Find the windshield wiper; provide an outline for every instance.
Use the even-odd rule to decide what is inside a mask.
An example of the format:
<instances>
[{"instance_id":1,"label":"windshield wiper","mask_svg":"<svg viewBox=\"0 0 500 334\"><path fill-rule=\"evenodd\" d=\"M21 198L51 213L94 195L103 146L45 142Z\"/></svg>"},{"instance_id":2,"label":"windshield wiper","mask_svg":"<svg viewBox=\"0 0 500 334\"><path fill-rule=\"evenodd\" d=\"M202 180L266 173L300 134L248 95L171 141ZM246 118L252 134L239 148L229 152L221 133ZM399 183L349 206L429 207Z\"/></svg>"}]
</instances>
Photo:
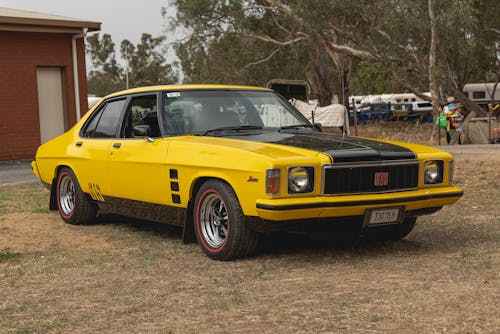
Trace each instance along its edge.
<instances>
[{"instance_id":1,"label":"windshield wiper","mask_svg":"<svg viewBox=\"0 0 500 334\"><path fill-rule=\"evenodd\" d=\"M201 135L205 136L210 133L217 132L224 132L228 131L229 132L234 131L238 132L242 130L255 130L264 128L262 126L248 125L243 125L241 126L232 126L220 127L212 129L207 130Z\"/></svg>"},{"instance_id":2,"label":"windshield wiper","mask_svg":"<svg viewBox=\"0 0 500 334\"><path fill-rule=\"evenodd\" d=\"M284 126L280 127L280 131L283 130L293 129L306 128L313 128L313 126L309 124L300 124L298 125L294 125Z\"/></svg>"}]
</instances>

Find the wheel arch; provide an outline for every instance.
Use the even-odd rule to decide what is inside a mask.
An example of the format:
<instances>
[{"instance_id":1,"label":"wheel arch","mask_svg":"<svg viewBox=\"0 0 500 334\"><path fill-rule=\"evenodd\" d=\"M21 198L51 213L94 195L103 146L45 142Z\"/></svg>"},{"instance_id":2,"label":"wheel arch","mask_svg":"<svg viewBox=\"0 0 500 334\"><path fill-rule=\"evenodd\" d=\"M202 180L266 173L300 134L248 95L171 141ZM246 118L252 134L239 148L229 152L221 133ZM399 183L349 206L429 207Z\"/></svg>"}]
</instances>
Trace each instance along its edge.
<instances>
[{"instance_id":1,"label":"wheel arch","mask_svg":"<svg viewBox=\"0 0 500 334\"><path fill-rule=\"evenodd\" d=\"M232 190L239 202L239 199L236 192L231 184L226 180L219 177L209 176L204 176L198 178L193 181L189 193L189 197L183 229L183 243L196 243L196 238L194 228L194 222L193 217L194 211L194 200L199 190L204 183L211 180L215 180L220 181L228 185Z\"/></svg>"}]
</instances>

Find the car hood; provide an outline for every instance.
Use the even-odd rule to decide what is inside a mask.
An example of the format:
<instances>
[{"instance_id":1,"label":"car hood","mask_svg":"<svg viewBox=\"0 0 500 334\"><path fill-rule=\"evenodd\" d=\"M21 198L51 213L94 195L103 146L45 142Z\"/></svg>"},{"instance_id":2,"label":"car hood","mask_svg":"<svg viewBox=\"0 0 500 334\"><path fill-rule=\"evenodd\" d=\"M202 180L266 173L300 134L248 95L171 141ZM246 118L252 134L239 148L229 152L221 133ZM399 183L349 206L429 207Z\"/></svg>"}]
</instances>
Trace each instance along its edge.
<instances>
[{"instance_id":1,"label":"car hood","mask_svg":"<svg viewBox=\"0 0 500 334\"><path fill-rule=\"evenodd\" d=\"M263 133L241 136L231 136L230 138L278 144L306 149L316 151L330 156L336 162L351 162L374 161L390 160L415 159L416 156L414 152L404 147L390 143L357 137L342 136L318 132L312 132L308 133L300 132L263 132Z\"/></svg>"}]
</instances>

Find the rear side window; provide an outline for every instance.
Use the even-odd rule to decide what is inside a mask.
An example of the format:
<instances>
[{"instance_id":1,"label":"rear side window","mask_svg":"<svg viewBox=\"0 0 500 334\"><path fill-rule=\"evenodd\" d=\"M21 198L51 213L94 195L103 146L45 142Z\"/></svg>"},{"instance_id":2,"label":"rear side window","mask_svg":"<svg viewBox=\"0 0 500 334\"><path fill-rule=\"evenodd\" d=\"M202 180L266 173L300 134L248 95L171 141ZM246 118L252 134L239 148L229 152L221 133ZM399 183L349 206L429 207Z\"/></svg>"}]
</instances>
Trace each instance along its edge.
<instances>
[{"instance_id":1,"label":"rear side window","mask_svg":"<svg viewBox=\"0 0 500 334\"><path fill-rule=\"evenodd\" d=\"M94 113L95 114L91 116L91 119L87 122L81 135L86 138L90 138L94 137L95 129L96 131L97 124L102 114L102 113L105 109L106 108L102 107Z\"/></svg>"},{"instance_id":2,"label":"rear side window","mask_svg":"<svg viewBox=\"0 0 500 334\"><path fill-rule=\"evenodd\" d=\"M120 99L107 102L87 124L82 134L84 137L93 138L112 138L116 137L116 135L120 118L126 99Z\"/></svg>"}]
</instances>

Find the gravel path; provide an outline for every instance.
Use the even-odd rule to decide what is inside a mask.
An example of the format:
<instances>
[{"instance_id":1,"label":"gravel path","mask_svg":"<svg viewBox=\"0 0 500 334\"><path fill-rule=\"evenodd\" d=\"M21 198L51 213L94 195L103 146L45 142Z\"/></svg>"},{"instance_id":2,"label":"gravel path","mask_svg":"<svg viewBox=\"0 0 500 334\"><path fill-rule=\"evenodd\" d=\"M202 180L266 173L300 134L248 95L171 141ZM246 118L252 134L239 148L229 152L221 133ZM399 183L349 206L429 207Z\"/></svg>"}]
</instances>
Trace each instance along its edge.
<instances>
[{"instance_id":1,"label":"gravel path","mask_svg":"<svg viewBox=\"0 0 500 334\"><path fill-rule=\"evenodd\" d=\"M20 161L0 161L0 186L13 185L19 185L32 184L38 182L38 180L33 173L30 165L31 161L25 160Z\"/></svg>"}]
</instances>

